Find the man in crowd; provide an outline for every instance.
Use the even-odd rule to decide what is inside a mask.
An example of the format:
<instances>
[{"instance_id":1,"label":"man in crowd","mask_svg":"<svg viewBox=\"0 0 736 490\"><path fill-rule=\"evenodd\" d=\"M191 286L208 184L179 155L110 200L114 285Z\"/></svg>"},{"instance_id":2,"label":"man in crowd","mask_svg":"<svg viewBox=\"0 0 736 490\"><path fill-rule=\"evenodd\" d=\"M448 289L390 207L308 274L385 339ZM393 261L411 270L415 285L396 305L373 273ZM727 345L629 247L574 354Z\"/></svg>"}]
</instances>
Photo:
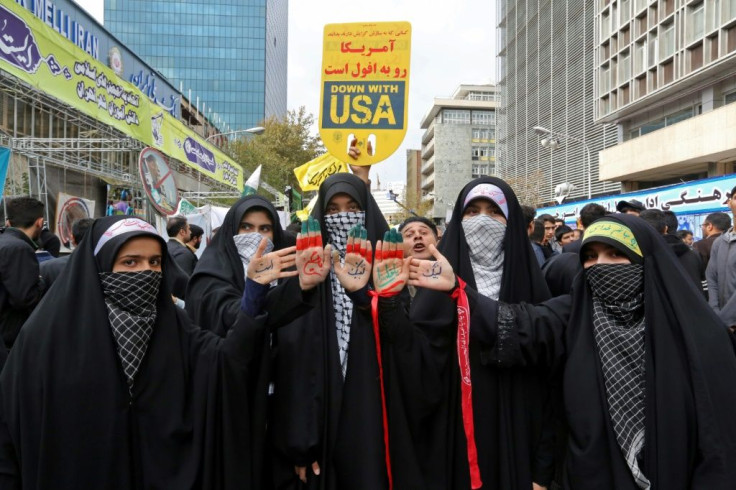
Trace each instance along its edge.
<instances>
[{"instance_id":1,"label":"man in crowd","mask_svg":"<svg viewBox=\"0 0 736 490\"><path fill-rule=\"evenodd\" d=\"M555 231L557 226L555 218L549 214L543 214L538 217L544 222L544 239L543 246L549 248L553 252L559 253L562 249L561 245L556 242L555 237ZM545 255L549 255L546 252Z\"/></svg>"},{"instance_id":2,"label":"man in crowd","mask_svg":"<svg viewBox=\"0 0 736 490\"><path fill-rule=\"evenodd\" d=\"M179 216L168 219L167 226L167 232L169 239L167 244L168 252L177 264L189 277L193 274L197 259L196 256L186 245L190 238L190 227L185 217Z\"/></svg>"},{"instance_id":3,"label":"man in crowd","mask_svg":"<svg viewBox=\"0 0 736 490\"><path fill-rule=\"evenodd\" d=\"M574 234L572 229L568 226L563 224L555 229L555 238L558 243L564 248L564 246L573 242L574 240Z\"/></svg>"},{"instance_id":4,"label":"man in crowd","mask_svg":"<svg viewBox=\"0 0 736 490\"><path fill-rule=\"evenodd\" d=\"M709 302L725 324L733 329L736 325L736 286L736 234L732 226L728 231L717 237L713 242L710 254L710 258L706 270L706 275ZM728 204L732 212L736 215L736 186L731 190L730 199Z\"/></svg>"},{"instance_id":5,"label":"man in crowd","mask_svg":"<svg viewBox=\"0 0 736 490\"><path fill-rule=\"evenodd\" d=\"M43 216L44 206L42 202L30 197L21 197L7 201L6 230L0 236L0 330L6 348L11 348L22 326L43 294L44 286L39 274L39 264L35 255L37 245L34 241L39 238L44 220Z\"/></svg>"},{"instance_id":6,"label":"man in crowd","mask_svg":"<svg viewBox=\"0 0 736 490\"><path fill-rule=\"evenodd\" d=\"M606 208L599 204L595 203L590 203L583 206L580 212L580 215L577 220L577 229L584 231L588 227L596 220L606 215L607 213ZM580 241L573 241L572 243L568 244L563 247L563 252L579 253L581 245Z\"/></svg>"},{"instance_id":7,"label":"man in crowd","mask_svg":"<svg viewBox=\"0 0 736 490\"><path fill-rule=\"evenodd\" d=\"M544 246L545 232L545 223L540 219L535 219L532 223L532 230L529 237L534 254L540 267L544 264L546 260L554 254L550 247Z\"/></svg>"},{"instance_id":8,"label":"man in crowd","mask_svg":"<svg viewBox=\"0 0 736 490\"><path fill-rule=\"evenodd\" d=\"M45 284L46 290L48 290L64 269L71 258L71 254L69 254L55 259L42 262L40 266L40 272ZM84 237L94 221L94 219L88 218L82 218L74 221L72 225L72 234L71 242L75 249Z\"/></svg>"},{"instance_id":9,"label":"man in crowd","mask_svg":"<svg viewBox=\"0 0 736 490\"><path fill-rule=\"evenodd\" d=\"M415 257L421 260L431 259L432 255L429 249L429 245L436 245L438 240L438 231L436 225L430 220L424 217L413 216L406 219L399 227L399 231L403 239L404 257Z\"/></svg>"},{"instance_id":10,"label":"man in crowd","mask_svg":"<svg viewBox=\"0 0 736 490\"><path fill-rule=\"evenodd\" d=\"M651 225L658 233L662 234L665 240L678 259L697 289L702 291L702 284L701 280L702 274L702 268L700 259L697 253L692 250L681 240L675 235L669 234L664 211L656 209L648 209L641 212L639 217Z\"/></svg>"},{"instance_id":11,"label":"man in crowd","mask_svg":"<svg viewBox=\"0 0 736 490\"><path fill-rule=\"evenodd\" d=\"M190 240L186 244L192 252L196 254L198 249L199 249L203 238L204 233L204 229L198 225L190 224Z\"/></svg>"},{"instance_id":12,"label":"man in crowd","mask_svg":"<svg viewBox=\"0 0 736 490\"><path fill-rule=\"evenodd\" d=\"M683 230L685 229L681 230L678 230L676 234L688 247L692 248L694 243L693 233L689 230Z\"/></svg>"},{"instance_id":13,"label":"man in crowd","mask_svg":"<svg viewBox=\"0 0 736 490\"><path fill-rule=\"evenodd\" d=\"M639 201L635 199L632 199L628 201L619 201L616 208L618 212L625 214L631 214L637 216L646 209L644 205Z\"/></svg>"},{"instance_id":14,"label":"man in crowd","mask_svg":"<svg viewBox=\"0 0 736 490\"><path fill-rule=\"evenodd\" d=\"M731 219L729 215L723 212L716 212L708 215L701 225L704 238L693 244L693 248L700 256L704 271L707 266L710 259L711 251L714 241L731 227Z\"/></svg>"}]
</instances>

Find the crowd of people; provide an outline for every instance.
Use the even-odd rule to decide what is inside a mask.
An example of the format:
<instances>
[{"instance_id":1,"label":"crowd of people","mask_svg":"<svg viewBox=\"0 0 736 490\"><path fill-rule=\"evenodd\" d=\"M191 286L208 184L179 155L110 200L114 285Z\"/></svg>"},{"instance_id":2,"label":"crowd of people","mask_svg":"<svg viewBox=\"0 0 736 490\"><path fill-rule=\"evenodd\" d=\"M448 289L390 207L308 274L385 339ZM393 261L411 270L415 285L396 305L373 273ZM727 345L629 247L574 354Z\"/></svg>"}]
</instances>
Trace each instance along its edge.
<instances>
[{"instance_id":1,"label":"crowd of people","mask_svg":"<svg viewBox=\"0 0 736 490\"><path fill-rule=\"evenodd\" d=\"M169 218L166 242L148 221L124 214L74 222L72 255L39 263L36 251L43 226L43 203L27 197L7 201L6 230L0 236L0 365L0 488L425 490L660 489L733 489L736 485L736 421L730 412L736 404L736 233L726 212L707 215L700 242L677 230L676 216L623 200L614 214L594 202L583 207L575 228L520 204L512 188L500 178L482 177L469 182L460 193L444 233L429 219L414 216L391 229L370 193L366 168L354 174L339 173L323 181L312 215L294 230L282 228L276 208L263 196L245 196L232 205L214 237L180 217ZM203 239L210 243L198 259L197 251ZM729 205L736 213L736 187Z\"/></svg>"}]
</instances>

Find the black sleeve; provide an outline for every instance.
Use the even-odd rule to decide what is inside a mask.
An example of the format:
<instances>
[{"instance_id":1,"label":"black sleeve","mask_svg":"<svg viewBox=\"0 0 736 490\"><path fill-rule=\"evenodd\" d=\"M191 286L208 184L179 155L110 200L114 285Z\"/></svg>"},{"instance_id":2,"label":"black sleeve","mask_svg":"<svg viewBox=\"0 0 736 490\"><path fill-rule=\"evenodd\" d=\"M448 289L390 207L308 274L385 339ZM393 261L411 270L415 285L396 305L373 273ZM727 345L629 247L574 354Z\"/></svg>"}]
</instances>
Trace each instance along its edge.
<instances>
[{"instance_id":1,"label":"black sleeve","mask_svg":"<svg viewBox=\"0 0 736 490\"><path fill-rule=\"evenodd\" d=\"M435 356L429 340L422 331L409 318L400 294L394 297L379 298L378 306L380 339L385 368L385 373L388 396L401 396L403 408L412 416L407 416L407 420L421 420L423 416L431 412L441 399L440 365ZM392 401L391 405L396 406Z\"/></svg>"},{"instance_id":2,"label":"black sleeve","mask_svg":"<svg viewBox=\"0 0 736 490\"><path fill-rule=\"evenodd\" d=\"M300 287L298 277L291 277L286 280L281 282L275 287L270 289L267 294L264 306L264 311L268 314L267 321L267 325L271 328L277 328L290 323L312 309L317 303L317 296L315 292L317 288L307 291L303 291Z\"/></svg>"},{"instance_id":3,"label":"black sleeve","mask_svg":"<svg viewBox=\"0 0 736 490\"><path fill-rule=\"evenodd\" d=\"M8 294L9 304L14 308L27 308L35 306L42 296L44 290L43 282L40 278L39 264L31 247L23 243L19 246L8 247L4 254L0 254L0 279Z\"/></svg>"},{"instance_id":4,"label":"black sleeve","mask_svg":"<svg viewBox=\"0 0 736 490\"><path fill-rule=\"evenodd\" d=\"M553 298L539 305L531 305L523 303L518 305L510 305L496 301L481 295L470 287L466 287L471 314L470 336L472 340L482 343L481 362L485 364L493 364L503 367L541 365L553 366L558 364L564 352L563 334L571 311L571 296L565 295Z\"/></svg>"}]
</instances>

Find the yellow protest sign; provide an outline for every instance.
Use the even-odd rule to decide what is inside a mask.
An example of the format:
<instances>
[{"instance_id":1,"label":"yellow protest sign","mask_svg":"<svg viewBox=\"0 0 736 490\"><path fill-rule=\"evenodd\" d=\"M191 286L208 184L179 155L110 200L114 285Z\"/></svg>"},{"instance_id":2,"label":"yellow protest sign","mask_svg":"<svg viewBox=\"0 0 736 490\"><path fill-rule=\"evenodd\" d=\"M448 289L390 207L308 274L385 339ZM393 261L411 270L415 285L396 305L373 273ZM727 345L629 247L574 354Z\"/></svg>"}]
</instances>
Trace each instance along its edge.
<instances>
[{"instance_id":1,"label":"yellow protest sign","mask_svg":"<svg viewBox=\"0 0 736 490\"><path fill-rule=\"evenodd\" d=\"M379 22L371 23L330 24L325 26L324 32L319 127L322 140L329 153L341 160L347 160L356 165L371 165L386 159L399 148L407 131L411 35L411 25L407 22ZM352 145L360 150L360 155L354 160L348 156Z\"/></svg>"},{"instance_id":2,"label":"yellow protest sign","mask_svg":"<svg viewBox=\"0 0 736 490\"><path fill-rule=\"evenodd\" d=\"M336 173L348 171L347 165L334 157L328 153L326 153L294 169L294 173L298 181L302 191L318 190L323 181L330 176Z\"/></svg>"}]
</instances>

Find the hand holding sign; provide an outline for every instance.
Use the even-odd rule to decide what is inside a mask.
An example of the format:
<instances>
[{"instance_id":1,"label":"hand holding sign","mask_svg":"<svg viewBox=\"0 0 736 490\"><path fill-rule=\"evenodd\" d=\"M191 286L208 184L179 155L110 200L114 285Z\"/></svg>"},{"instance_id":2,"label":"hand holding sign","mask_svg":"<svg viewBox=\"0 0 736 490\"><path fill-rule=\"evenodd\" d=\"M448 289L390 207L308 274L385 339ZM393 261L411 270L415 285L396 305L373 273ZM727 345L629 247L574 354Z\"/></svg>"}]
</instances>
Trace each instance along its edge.
<instances>
[{"instance_id":1,"label":"hand holding sign","mask_svg":"<svg viewBox=\"0 0 736 490\"><path fill-rule=\"evenodd\" d=\"M301 289L305 291L311 289L320 283L324 281L330 269L330 259L332 247L328 244L323 250L322 243L322 238L319 223L316 219L310 216L306 221L302 223L302 232L297 235L296 256L296 261L300 284Z\"/></svg>"},{"instance_id":2,"label":"hand holding sign","mask_svg":"<svg viewBox=\"0 0 736 490\"><path fill-rule=\"evenodd\" d=\"M419 287L441 291L451 291L455 286L455 275L452 267L444 256L439 253L434 245L430 244L429 249L436 261L412 258L411 261L409 275L409 284Z\"/></svg>"},{"instance_id":3,"label":"hand holding sign","mask_svg":"<svg viewBox=\"0 0 736 490\"><path fill-rule=\"evenodd\" d=\"M344 289L348 292L358 291L366 286L371 275L372 247L370 242L367 237L367 230L361 225L357 225L350 230L345 254L344 265L340 260L340 256L337 250L333 251L332 255L334 270L337 277Z\"/></svg>"},{"instance_id":4,"label":"hand holding sign","mask_svg":"<svg viewBox=\"0 0 736 490\"><path fill-rule=\"evenodd\" d=\"M263 255L268 243L268 239L264 237L261 241L256 251L247 268L247 277L256 282L263 285L267 285L276 280L296 276L298 271L289 271L285 270L295 265L295 255L296 247L293 246Z\"/></svg>"}]
</instances>

